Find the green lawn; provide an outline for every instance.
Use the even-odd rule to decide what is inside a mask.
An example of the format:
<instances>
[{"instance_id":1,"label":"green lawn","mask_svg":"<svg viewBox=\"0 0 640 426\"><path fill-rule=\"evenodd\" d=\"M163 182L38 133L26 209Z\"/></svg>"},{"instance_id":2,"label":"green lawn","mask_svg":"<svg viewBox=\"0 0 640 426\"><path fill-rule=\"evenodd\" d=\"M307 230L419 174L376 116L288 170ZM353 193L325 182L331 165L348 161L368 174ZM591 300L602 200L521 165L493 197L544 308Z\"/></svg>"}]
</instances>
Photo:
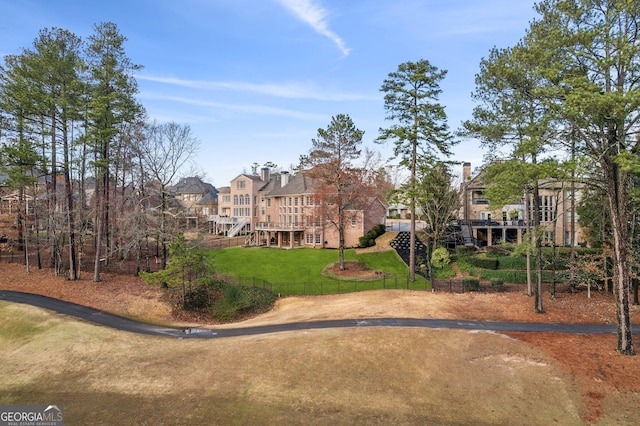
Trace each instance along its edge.
<instances>
[{"instance_id":1,"label":"green lawn","mask_svg":"<svg viewBox=\"0 0 640 426\"><path fill-rule=\"evenodd\" d=\"M408 269L393 251L356 255L355 250L351 249L345 252L345 260L350 261L362 261L371 269L385 272L384 276L375 281L341 280L323 276L322 269L338 261L338 250L309 249L305 248L286 250L271 248L245 248L235 247L213 251L212 256L216 270L224 275L236 278L238 282L247 285L270 286L273 292L286 295L341 293L374 289L395 288L427 289L429 283L418 275L414 283L407 283Z\"/></svg>"}]
</instances>

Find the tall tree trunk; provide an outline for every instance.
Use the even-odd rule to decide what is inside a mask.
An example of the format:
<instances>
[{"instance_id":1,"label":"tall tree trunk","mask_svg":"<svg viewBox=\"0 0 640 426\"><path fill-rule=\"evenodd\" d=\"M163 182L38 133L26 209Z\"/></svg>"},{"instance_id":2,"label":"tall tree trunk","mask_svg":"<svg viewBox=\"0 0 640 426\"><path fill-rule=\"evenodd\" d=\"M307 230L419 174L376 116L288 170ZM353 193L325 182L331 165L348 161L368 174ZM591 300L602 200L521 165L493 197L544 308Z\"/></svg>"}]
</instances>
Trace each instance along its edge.
<instances>
[{"instance_id":1,"label":"tall tree trunk","mask_svg":"<svg viewBox=\"0 0 640 426\"><path fill-rule=\"evenodd\" d=\"M99 196L100 200L99 205L99 211L97 215L95 250L94 271L94 275L93 282L100 282L101 280L102 246L104 232L103 231L104 226L103 219L103 213L104 200L103 196Z\"/></svg>"},{"instance_id":2,"label":"tall tree trunk","mask_svg":"<svg viewBox=\"0 0 640 426\"><path fill-rule=\"evenodd\" d=\"M534 182L533 195L533 206L534 228L534 233L536 253L536 280L535 303L535 313L544 313L542 293L542 229L540 229L540 206L538 181Z\"/></svg>"},{"instance_id":3,"label":"tall tree trunk","mask_svg":"<svg viewBox=\"0 0 640 426\"><path fill-rule=\"evenodd\" d=\"M635 355L633 344L629 306L630 298L629 286L628 235L628 202L626 188L625 172L621 171L616 162L612 161L604 169L610 173L607 177L608 187L607 195L609 203L613 233L613 251L615 260L614 281L614 291L616 302L616 309L618 342L617 349L619 353L626 355Z\"/></svg>"},{"instance_id":4,"label":"tall tree trunk","mask_svg":"<svg viewBox=\"0 0 640 426\"><path fill-rule=\"evenodd\" d=\"M411 183L410 212L410 240L409 263L410 274L409 277L410 282L415 282L416 257L415 247L416 243L416 202L415 198L416 184L417 149L417 140L414 140L412 144L411 169ZM417 117L415 119L417 122Z\"/></svg>"},{"instance_id":5,"label":"tall tree trunk","mask_svg":"<svg viewBox=\"0 0 640 426\"><path fill-rule=\"evenodd\" d=\"M63 170L65 185L65 193L67 204L67 227L69 235L69 270L68 279L74 281L77 279L76 239L75 230L75 226L73 194L70 172L70 150L69 148L67 123L66 118L63 122L63 164L64 170Z\"/></svg>"},{"instance_id":6,"label":"tall tree trunk","mask_svg":"<svg viewBox=\"0 0 640 426\"><path fill-rule=\"evenodd\" d=\"M526 215L525 220L526 232L529 239L530 243L534 242L531 223L533 219L533 213L532 215L529 199L529 193L525 191L525 209ZM532 276L531 265L531 250L527 248L526 255L526 267L527 289L527 294L529 297L533 296Z\"/></svg>"}]
</instances>

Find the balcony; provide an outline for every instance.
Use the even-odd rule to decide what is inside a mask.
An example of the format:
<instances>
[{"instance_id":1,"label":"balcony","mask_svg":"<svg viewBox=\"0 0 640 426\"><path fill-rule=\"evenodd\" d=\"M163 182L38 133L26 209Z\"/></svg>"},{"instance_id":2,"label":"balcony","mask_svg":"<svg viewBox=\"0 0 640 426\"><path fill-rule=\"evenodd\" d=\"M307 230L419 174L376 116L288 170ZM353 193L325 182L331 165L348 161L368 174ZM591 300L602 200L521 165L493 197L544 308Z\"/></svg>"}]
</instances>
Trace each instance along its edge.
<instances>
[{"instance_id":1,"label":"balcony","mask_svg":"<svg viewBox=\"0 0 640 426\"><path fill-rule=\"evenodd\" d=\"M255 231L304 231L305 228L303 224L299 223L299 224L290 223L268 222L261 222L255 225Z\"/></svg>"}]
</instances>

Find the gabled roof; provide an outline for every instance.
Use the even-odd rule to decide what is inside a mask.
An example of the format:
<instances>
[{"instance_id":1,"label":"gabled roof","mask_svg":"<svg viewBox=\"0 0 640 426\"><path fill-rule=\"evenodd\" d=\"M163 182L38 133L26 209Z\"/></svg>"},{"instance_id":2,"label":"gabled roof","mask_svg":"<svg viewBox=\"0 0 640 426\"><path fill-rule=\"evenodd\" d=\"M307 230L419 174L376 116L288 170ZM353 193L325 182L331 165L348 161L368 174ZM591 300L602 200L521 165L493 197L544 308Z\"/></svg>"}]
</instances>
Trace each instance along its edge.
<instances>
[{"instance_id":1,"label":"gabled roof","mask_svg":"<svg viewBox=\"0 0 640 426\"><path fill-rule=\"evenodd\" d=\"M269 197L274 196L287 196L292 195L313 194L313 182L312 178L305 176L304 171L290 177L289 181L286 185L275 188L265 195Z\"/></svg>"},{"instance_id":2,"label":"gabled roof","mask_svg":"<svg viewBox=\"0 0 640 426\"><path fill-rule=\"evenodd\" d=\"M177 194L218 194L214 186L208 183L202 181L199 177L195 176L196 177L191 177L183 178L175 185L168 188L173 192Z\"/></svg>"},{"instance_id":3,"label":"gabled roof","mask_svg":"<svg viewBox=\"0 0 640 426\"><path fill-rule=\"evenodd\" d=\"M205 193L201 198L196 204L199 205L206 205L211 204L216 202L217 198L214 193Z\"/></svg>"}]
</instances>

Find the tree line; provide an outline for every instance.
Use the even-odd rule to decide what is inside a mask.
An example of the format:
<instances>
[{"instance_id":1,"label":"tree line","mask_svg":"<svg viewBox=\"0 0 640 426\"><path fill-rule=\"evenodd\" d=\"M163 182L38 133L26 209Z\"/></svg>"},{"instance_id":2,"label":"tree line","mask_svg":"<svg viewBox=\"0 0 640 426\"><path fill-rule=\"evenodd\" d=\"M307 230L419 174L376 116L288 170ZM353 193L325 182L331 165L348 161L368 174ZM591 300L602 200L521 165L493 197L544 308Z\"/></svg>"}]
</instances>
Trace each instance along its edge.
<instances>
[{"instance_id":1,"label":"tree line","mask_svg":"<svg viewBox=\"0 0 640 426\"><path fill-rule=\"evenodd\" d=\"M549 179L570 183L567 188L575 199L577 183L584 185L581 215L592 240L596 239L611 255L618 330L618 351L623 354L634 354L629 311L630 283L637 266L638 245L637 216L640 136L640 2L628 0L543 0L534 7L539 17L531 23L524 36L515 46L501 49L495 48L481 62L474 95L477 104L472 119L464 123L464 134L479 138L490 153L498 153L502 160L487 168L490 200L505 204L526 194L533 204L532 245L539 270L541 254L541 233L539 218L540 183ZM536 288L536 311L544 312L539 278Z\"/></svg>"},{"instance_id":2,"label":"tree line","mask_svg":"<svg viewBox=\"0 0 640 426\"><path fill-rule=\"evenodd\" d=\"M33 253L39 268L45 263L72 281L78 278L85 247L93 247L93 280L100 281L103 264L135 255L140 269L149 269L149 238L153 235L166 263L166 251L163 243L168 233L165 211L167 207L167 187L199 147L188 126L171 123L157 123L148 121L144 108L135 98L138 90L134 75L141 67L130 60L125 51L126 39L112 22L95 24L93 34L84 40L67 30L56 28L41 30L31 46L14 55L5 56L0 71L0 154L8 185L17 195L17 246L24 252L27 268ZM146 213L150 210L160 212L151 216Z\"/></svg>"}]
</instances>

